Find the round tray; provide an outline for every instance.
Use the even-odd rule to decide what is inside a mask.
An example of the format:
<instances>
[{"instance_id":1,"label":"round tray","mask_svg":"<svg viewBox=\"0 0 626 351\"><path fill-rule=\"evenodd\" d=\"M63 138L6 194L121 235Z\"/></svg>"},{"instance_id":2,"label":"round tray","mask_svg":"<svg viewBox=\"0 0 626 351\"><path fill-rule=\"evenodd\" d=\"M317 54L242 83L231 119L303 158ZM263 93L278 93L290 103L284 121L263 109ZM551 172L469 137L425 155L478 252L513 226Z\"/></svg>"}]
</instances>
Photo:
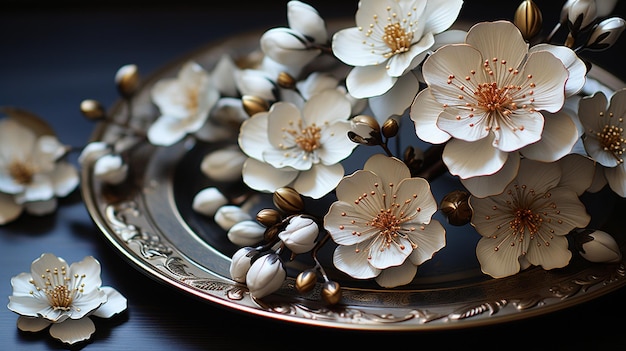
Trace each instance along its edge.
<instances>
[{"instance_id":1,"label":"round tray","mask_svg":"<svg viewBox=\"0 0 626 351\"><path fill-rule=\"evenodd\" d=\"M617 264L593 264L575 254L566 268L547 271L540 268L528 269L508 278L492 279L483 274L475 257L474 249L479 236L471 226L446 226L447 246L421 266L413 284L393 289L383 289L373 283L353 280L325 265L326 272L342 285L342 298L339 304L330 306L321 301L319 284L312 292L301 294L295 289L294 280L300 265L307 265L306 260L291 263L287 280L279 291L260 300L251 298L245 286L232 281L229 275L230 257L237 248L229 242L224 231L207 218L191 209L193 195L212 183L199 171L202 155L216 146L189 138L170 147L157 147L142 141L119 125L130 115L129 126L144 131L157 114L149 95L150 87L161 78L175 76L182 65L190 59L211 70L224 53L236 57L248 53L258 46L259 33L255 32L225 39L202 48L152 74L143 84L131 107L122 101L118 102L109 114L111 118L121 123L100 122L93 133L92 141L138 143L130 154L130 172L126 182L115 186L104 184L93 177L93 168L83 167L81 190L89 213L104 236L131 265L155 279L173 287L184 295L196 296L208 302L242 312L289 322L327 327L366 330L415 330L461 328L500 323L548 313L590 300L621 287L626 283L624 261ZM626 201L609 193L585 194L584 201L599 203L600 207L590 206L595 227L611 233L620 233L619 214L626 210ZM613 90L626 86L607 71L594 67L590 73L587 85L589 91L600 89ZM443 176L432 183L434 195L439 198L457 184L454 179ZM326 247L320 254L323 260L333 250L330 244ZM617 240L622 252L626 247L626 243L620 235Z\"/></svg>"}]
</instances>

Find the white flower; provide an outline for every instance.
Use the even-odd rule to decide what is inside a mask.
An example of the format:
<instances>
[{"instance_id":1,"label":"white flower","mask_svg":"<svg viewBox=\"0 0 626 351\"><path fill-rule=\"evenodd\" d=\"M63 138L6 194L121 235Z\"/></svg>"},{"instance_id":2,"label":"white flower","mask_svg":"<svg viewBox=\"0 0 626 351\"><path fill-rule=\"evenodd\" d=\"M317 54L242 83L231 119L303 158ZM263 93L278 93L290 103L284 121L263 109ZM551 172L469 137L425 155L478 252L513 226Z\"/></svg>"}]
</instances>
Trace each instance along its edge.
<instances>
[{"instance_id":1,"label":"white flower","mask_svg":"<svg viewBox=\"0 0 626 351\"><path fill-rule=\"evenodd\" d=\"M624 117L626 113L626 88L614 93L609 102L604 92L598 92L590 96L583 97L579 102L578 114L584 129L583 145L589 156L596 161L600 178L607 182L611 189L621 197L626 197L626 165L623 158L626 145L624 126Z\"/></svg>"},{"instance_id":2,"label":"white flower","mask_svg":"<svg viewBox=\"0 0 626 351\"><path fill-rule=\"evenodd\" d=\"M357 144L350 141L346 133L350 130L350 123L351 103L337 90L325 90L313 96L306 102L301 110L291 103L283 102L274 103L268 112L258 113L243 123L238 141L241 148L249 157L243 168L243 181L252 188L261 191L272 192L281 187L290 186L303 195L318 199L334 189L344 174L344 169L340 162L352 153Z\"/></svg>"},{"instance_id":3,"label":"white flower","mask_svg":"<svg viewBox=\"0 0 626 351\"><path fill-rule=\"evenodd\" d=\"M175 78L166 78L159 81L154 85L151 91L152 100L159 109L161 114L148 130L148 138L151 143L157 145L168 146L177 142L187 135L198 131L205 123L220 94L216 87L212 83L210 76L200 65L194 62L188 62L183 65Z\"/></svg>"},{"instance_id":4,"label":"white flower","mask_svg":"<svg viewBox=\"0 0 626 351\"><path fill-rule=\"evenodd\" d=\"M278 290L282 285L286 277L286 271L280 258L276 253L268 253L253 261L246 275L246 283L251 295L256 298L262 298Z\"/></svg>"},{"instance_id":5,"label":"white flower","mask_svg":"<svg viewBox=\"0 0 626 351\"><path fill-rule=\"evenodd\" d=\"M36 332L50 326L50 335L66 343L71 344L89 339L95 329L93 322L88 316L92 315L103 318L109 318L125 310L127 306L126 298L114 289L110 287L101 287L100 270L100 263L91 256L85 257L82 261L68 265L65 260L52 254L44 253L31 264L31 273L22 273L12 278L13 293L9 298L8 309L20 315L17 325L20 330Z\"/></svg>"},{"instance_id":6,"label":"white flower","mask_svg":"<svg viewBox=\"0 0 626 351\"><path fill-rule=\"evenodd\" d=\"M577 58L550 47L541 47L529 52L528 45L515 25L506 21L477 23L469 30L465 44L453 44L442 47L424 61L423 72L428 87L418 94L411 107L410 116L415 125L416 133L420 139L436 144L446 143L442 157L451 174L464 179L495 174L504 169L505 163L512 162L504 180L498 182L499 188L493 187L491 194L498 193L515 175L520 153L527 157L544 161L554 161L570 152L580 135L574 119L562 110L566 96L566 84L569 74L564 62L552 52L559 52L571 65L573 82L567 91L576 92L584 83L584 74L580 74Z\"/></svg>"},{"instance_id":7,"label":"white flower","mask_svg":"<svg viewBox=\"0 0 626 351\"><path fill-rule=\"evenodd\" d=\"M591 183L592 172L580 172L579 176L586 175L581 179L574 179L573 173L558 162L546 163L523 159L517 177L508 185L503 193L485 198L470 197L469 203L473 210L471 223L482 236L476 247L476 253L483 272L495 278L500 278L517 274L522 268L522 264L541 266L547 270L564 267L569 263L572 255L568 248L567 234L574 229L584 227L590 222L590 217L578 196L582 189ZM568 167L577 164L568 162Z\"/></svg>"},{"instance_id":8,"label":"white flower","mask_svg":"<svg viewBox=\"0 0 626 351\"><path fill-rule=\"evenodd\" d=\"M437 210L437 204L431 192L428 182L422 178L411 178L409 168L398 159L375 153L366 162L363 169L343 178L337 187L337 201L332 204L324 218L324 226L329 232L333 240L340 245L334 250L333 263L338 269L357 279L376 278L377 283L384 287L393 287L406 284L412 281L417 271L417 267L429 259L438 251L445 246L445 230L439 221L431 219Z\"/></svg>"},{"instance_id":9,"label":"white flower","mask_svg":"<svg viewBox=\"0 0 626 351\"><path fill-rule=\"evenodd\" d=\"M32 214L39 215L51 213L56 209L57 197L65 197L75 189L79 182L78 172L74 166L61 158L66 154L67 147L59 142L55 136L47 135L38 136L31 130L11 118L0 119L0 192L13 196L14 205L10 205L8 198L4 197L4 206L0 206L1 211L10 211L0 215L6 219L15 218L16 204Z\"/></svg>"},{"instance_id":10,"label":"white flower","mask_svg":"<svg viewBox=\"0 0 626 351\"><path fill-rule=\"evenodd\" d=\"M310 251L315 245L320 229L314 219L307 216L297 215L289 219L287 226L277 235L291 251L296 254L304 253Z\"/></svg>"},{"instance_id":11,"label":"white flower","mask_svg":"<svg viewBox=\"0 0 626 351\"><path fill-rule=\"evenodd\" d=\"M361 0L355 18L356 26L338 31L332 38L332 50L336 57L345 63L354 67L349 73L346 81L348 90L354 97L361 98L377 96L383 94L393 87L397 80L416 67L424 58L435 42L435 35L449 28L457 18L463 2L459 0L420 1L414 0L385 1L373 0Z\"/></svg>"}]
</instances>

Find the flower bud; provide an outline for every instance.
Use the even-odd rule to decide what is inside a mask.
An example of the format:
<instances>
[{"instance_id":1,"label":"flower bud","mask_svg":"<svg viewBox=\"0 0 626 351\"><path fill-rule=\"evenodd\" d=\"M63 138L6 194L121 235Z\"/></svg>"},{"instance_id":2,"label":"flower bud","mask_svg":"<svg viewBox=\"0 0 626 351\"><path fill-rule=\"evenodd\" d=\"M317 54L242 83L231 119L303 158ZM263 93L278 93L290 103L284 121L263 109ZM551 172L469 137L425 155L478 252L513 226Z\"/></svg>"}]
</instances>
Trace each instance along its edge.
<instances>
[{"instance_id":1,"label":"flower bud","mask_svg":"<svg viewBox=\"0 0 626 351\"><path fill-rule=\"evenodd\" d=\"M543 20L541 11L537 5L531 0L526 0L521 2L516 11L514 17L514 23L520 30L525 40L529 40L536 36L541 30Z\"/></svg>"},{"instance_id":2,"label":"flower bud","mask_svg":"<svg viewBox=\"0 0 626 351\"><path fill-rule=\"evenodd\" d=\"M234 205L225 205L218 208L214 216L214 220L221 228L227 231L235 224L246 220L251 220L252 216L243 210L239 207Z\"/></svg>"},{"instance_id":3,"label":"flower bud","mask_svg":"<svg viewBox=\"0 0 626 351\"><path fill-rule=\"evenodd\" d=\"M298 215L293 217L292 217L287 225L278 235L278 236L283 242L294 254L298 254L310 251L315 246L316 240L319 234L319 226L313 219L307 216Z\"/></svg>"},{"instance_id":4,"label":"flower bud","mask_svg":"<svg viewBox=\"0 0 626 351\"><path fill-rule=\"evenodd\" d=\"M391 138L396 136L399 130L399 123L397 119L393 117L389 117L384 123L381 129L383 135L387 138Z\"/></svg>"},{"instance_id":5,"label":"flower bud","mask_svg":"<svg viewBox=\"0 0 626 351\"><path fill-rule=\"evenodd\" d=\"M246 283L251 295L256 298L262 298L280 289L286 277L286 271L280 258L276 253L268 253L255 260L251 265L246 275Z\"/></svg>"},{"instance_id":6,"label":"flower bud","mask_svg":"<svg viewBox=\"0 0 626 351\"><path fill-rule=\"evenodd\" d=\"M296 278L295 282L295 286L298 292L303 293L310 291L314 288L317 281L317 274L315 269L308 269L301 272Z\"/></svg>"},{"instance_id":7,"label":"flower bud","mask_svg":"<svg viewBox=\"0 0 626 351\"><path fill-rule=\"evenodd\" d=\"M276 207L280 210L286 213L296 213L302 211L304 208L304 202L301 195L294 189L289 187L284 187L277 189L274 193L273 198L273 202Z\"/></svg>"},{"instance_id":8,"label":"flower bud","mask_svg":"<svg viewBox=\"0 0 626 351\"><path fill-rule=\"evenodd\" d=\"M115 81L117 88L119 92L122 97L127 98L131 97L138 89L140 80L137 66L133 64L129 64L123 66L116 71Z\"/></svg>"},{"instance_id":9,"label":"flower bud","mask_svg":"<svg viewBox=\"0 0 626 351\"><path fill-rule=\"evenodd\" d=\"M255 221L251 220L245 220L235 224L228 230L227 235L228 239L233 243L240 246L245 246L257 244L263 240L264 235L266 228Z\"/></svg>"},{"instance_id":10,"label":"flower bud","mask_svg":"<svg viewBox=\"0 0 626 351\"><path fill-rule=\"evenodd\" d=\"M98 179L109 184L118 184L125 180L128 172L128 164L126 164L120 155L107 154L98 158L94 165L94 176Z\"/></svg>"},{"instance_id":11,"label":"flower bud","mask_svg":"<svg viewBox=\"0 0 626 351\"><path fill-rule=\"evenodd\" d=\"M622 254L618 245L614 238L606 232L599 230L584 230L576 234L576 239L579 246L579 252L582 257L591 262L602 263L616 263L622 261Z\"/></svg>"},{"instance_id":12,"label":"flower bud","mask_svg":"<svg viewBox=\"0 0 626 351\"><path fill-rule=\"evenodd\" d=\"M351 119L351 130L348 134L349 137L353 142L370 146L382 144L382 138L380 125L374 117L367 115L357 115Z\"/></svg>"},{"instance_id":13,"label":"flower bud","mask_svg":"<svg viewBox=\"0 0 626 351\"><path fill-rule=\"evenodd\" d=\"M270 29L263 34L260 39L260 45L262 50L268 57L277 62L284 65L296 67L302 67L309 63L321 53L321 50L316 48L309 48L307 39L301 33L289 28L280 27Z\"/></svg>"},{"instance_id":14,"label":"flower bud","mask_svg":"<svg viewBox=\"0 0 626 351\"><path fill-rule=\"evenodd\" d=\"M233 254L229 270L231 278L236 281L240 283L246 283L246 276L251 265L252 260L254 256L258 254L257 250L251 247L242 247Z\"/></svg>"},{"instance_id":15,"label":"flower bud","mask_svg":"<svg viewBox=\"0 0 626 351\"><path fill-rule=\"evenodd\" d=\"M227 204L228 200L217 188L213 187L209 187L202 190L196 194L193 200L192 204L192 208L197 212L207 216L214 216L219 208Z\"/></svg>"},{"instance_id":16,"label":"flower bud","mask_svg":"<svg viewBox=\"0 0 626 351\"><path fill-rule=\"evenodd\" d=\"M243 95L242 100L243 108L250 117L257 113L261 112L265 112L269 110L269 105L267 101L259 97L250 95Z\"/></svg>"},{"instance_id":17,"label":"flower bud","mask_svg":"<svg viewBox=\"0 0 626 351\"><path fill-rule=\"evenodd\" d=\"M289 27L304 35L317 43L324 44L328 38L325 22L320 16L317 10L312 6L300 1L289 1L287 4L287 15Z\"/></svg>"},{"instance_id":18,"label":"flower bud","mask_svg":"<svg viewBox=\"0 0 626 351\"><path fill-rule=\"evenodd\" d=\"M234 181L239 179L242 175L243 164L247 159L247 157L239 148L233 147L231 148L222 148L209 153L203 159L200 166L202 172L208 177L217 181Z\"/></svg>"},{"instance_id":19,"label":"flower bud","mask_svg":"<svg viewBox=\"0 0 626 351\"><path fill-rule=\"evenodd\" d=\"M472 212L468 202L469 194L464 191L456 190L445 195L440 204L441 211L446 217L449 223L456 226L466 225L471 220Z\"/></svg>"},{"instance_id":20,"label":"flower bud","mask_svg":"<svg viewBox=\"0 0 626 351\"><path fill-rule=\"evenodd\" d=\"M94 162L102 156L110 152L111 152L111 147L108 143L101 141L94 141L87 144L83 149L78 157L78 161L80 165L84 167L89 162Z\"/></svg>"},{"instance_id":21,"label":"flower bud","mask_svg":"<svg viewBox=\"0 0 626 351\"><path fill-rule=\"evenodd\" d=\"M257 213L256 220L264 226L268 228L276 224L282 220L282 218L281 213L274 209L262 209Z\"/></svg>"},{"instance_id":22,"label":"flower bud","mask_svg":"<svg viewBox=\"0 0 626 351\"><path fill-rule=\"evenodd\" d=\"M613 18L608 18L600 22L593 30L586 44L586 49L593 51L602 51L612 46L618 39L626 26L626 22L624 19L617 17L611 17Z\"/></svg>"},{"instance_id":23,"label":"flower bud","mask_svg":"<svg viewBox=\"0 0 626 351\"><path fill-rule=\"evenodd\" d=\"M277 80L277 84L281 87L287 89L294 89L296 85L296 79L292 76L286 72L280 72L278 75Z\"/></svg>"},{"instance_id":24,"label":"flower bud","mask_svg":"<svg viewBox=\"0 0 626 351\"><path fill-rule=\"evenodd\" d=\"M567 11L567 22L570 32L575 35L580 31L585 29L594 22L597 16L596 0L575 0L570 2Z\"/></svg>"},{"instance_id":25,"label":"flower bud","mask_svg":"<svg viewBox=\"0 0 626 351\"><path fill-rule=\"evenodd\" d=\"M340 285L336 282L332 281L325 281L322 287L321 295L325 302L332 305L337 304L341 300L342 294Z\"/></svg>"},{"instance_id":26,"label":"flower bud","mask_svg":"<svg viewBox=\"0 0 626 351\"><path fill-rule=\"evenodd\" d=\"M81 112L87 119L92 120L98 120L102 119L106 117L106 113L105 109L99 101L88 99L81 102L80 107Z\"/></svg>"}]
</instances>

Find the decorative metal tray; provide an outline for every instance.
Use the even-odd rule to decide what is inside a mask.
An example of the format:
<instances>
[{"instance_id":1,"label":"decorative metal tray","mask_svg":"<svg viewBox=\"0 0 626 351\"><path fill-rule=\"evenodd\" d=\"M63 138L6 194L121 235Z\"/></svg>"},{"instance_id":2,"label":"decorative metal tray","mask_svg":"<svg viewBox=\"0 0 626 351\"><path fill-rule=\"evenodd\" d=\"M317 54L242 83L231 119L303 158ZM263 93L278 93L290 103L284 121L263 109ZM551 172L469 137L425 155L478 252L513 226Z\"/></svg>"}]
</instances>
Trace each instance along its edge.
<instances>
[{"instance_id":1,"label":"decorative metal tray","mask_svg":"<svg viewBox=\"0 0 626 351\"><path fill-rule=\"evenodd\" d=\"M593 264L575 254L569 266L558 270L529 269L509 278L492 279L482 274L473 249L479 236L469 225L447 228L447 246L432 259L421 266L414 282L401 288L384 289L345 277L335 270L326 272L342 285L342 299L338 305L328 306L320 298L320 287L303 295L294 288L295 275L291 274L278 292L259 300L251 298L245 287L231 280L229 276L230 257L236 248L217 225L191 208L193 196L201 189L211 184L199 171L202 157L213 146L188 139L171 147L158 147L140 141L131 152L129 179L122 184L113 186L98 182L89 166L83 169L81 190L89 213L104 236L131 265L153 278L178 290L184 295L195 296L217 305L276 320L326 327L363 330L416 330L462 328L505 322L548 313L587 301L624 286L626 282L624 261L617 264ZM131 116L127 123L137 129L142 130L156 117L156 111L150 100L150 86L163 77L174 76L183 63L191 59L208 68L213 67L224 53L236 56L247 53L258 45L259 33L249 33L210 44L168 65L147 79L130 106L121 100L110 112L110 117L122 121ZM591 206L595 226L615 235L622 252L626 249L625 237L617 223L626 206L624 199L611 197L600 192L583 200L598 202L598 207ZM136 143L135 137L117 124L102 122L95 129L92 141ZM600 86L612 90L626 86L607 72L594 66L588 81L595 92ZM449 187L449 179L442 178L433 183L433 189Z\"/></svg>"}]
</instances>

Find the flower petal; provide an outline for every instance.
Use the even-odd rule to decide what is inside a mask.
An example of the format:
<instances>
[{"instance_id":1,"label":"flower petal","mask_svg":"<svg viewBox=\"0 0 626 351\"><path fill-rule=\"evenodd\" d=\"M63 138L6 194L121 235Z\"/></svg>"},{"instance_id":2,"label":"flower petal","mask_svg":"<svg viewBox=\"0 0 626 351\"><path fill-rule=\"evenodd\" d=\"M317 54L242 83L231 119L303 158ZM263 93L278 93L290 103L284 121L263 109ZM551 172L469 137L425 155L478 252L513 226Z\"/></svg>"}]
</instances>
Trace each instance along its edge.
<instances>
[{"instance_id":1,"label":"flower petal","mask_svg":"<svg viewBox=\"0 0 626 351\"><path fill-rule=\"evenodd\" d=\"M314 199L318 199L327 194L334 189L341 180L344 175L344 167L339 163L327 166L320 164L315 164L308 170L299 173L293 184L293 188L302 195L311 197Z\"/></svg>"},{"instance_id":2,"label":"flower petal","mask_svg":"<svg viewBox=\"0 0 626 351\"><path fill-rule=\"evenodd\" d=\"M81 280L83 285L84 285L82 289L84 294L87 294L95 290L99 289L102 283L100 275L101 273L101 267L99 262L92 256L87 256L81 261L72 263L69 268L69 275L73 278L76 273Z\"/></svg>"},{"instance_id":3,"label":"flower petal","mask_svg":"<svg viewBox=\"0 0 626 351\"><path fill-rule=\"evenodd\" d=\"M350 246L345 246L341 245L336 248L333 255L333 263L336 268L354 278L361 279L368 279L377 276L380 272L380 270L375 268L368 263L368 253L363 250L357 252L356 245Z\"/></svg>"},{"instance_id":4,"label":"flower petal","mask_svg":"<svg viewBox=\"0 0 626 351\"><path fill-rule=\"evenodd\" d=\"M317 43L324 44L328 40L328 36L325 23L316 9L308 4L298 1L289 1L287 4L287 15L289 27L310 38Z\"/></svg>"},{"instance_id":5,"label":"flower petal","mask_svg":"<svg viewBox=\"0 0 626 351\"><path fill-rule=\"evenodd\" d=\"M299 171L288 168L277 169L268 164L249 158L244 164L242 171L243 180L247 185L256 190L270 192L272 192L279 188L287 185L293 181L298 175Z\"/></svg>"},{"instance_id":6,"label":"flower petal","mask_svg":"<svg viewBox=\"0 0 626 351\"><path fill-rule=\"evenodd\" d=\"M593 160L585 156L577 154L570 154L559 160L559 164L562 170L562 175L558 186L565 186L575 191L578 196L582 195L592 184L596 170Z\"/></svg>"},{"instance_id":7,"label":"flower petal","mask_svg":"<svg viewBox=\"0 0 626 351\"><path fill-rule=\"evenodd\" d=\"M431 89L427 88L418 94L410 108L410 119L414 122L416 135L423 140L435 144L440 144L446 142L451 138L450 134L446 133L437 126L438 117L442 110L442 104L437 101L431 93Z\"/></svg>"},{"instance_id":8,"label":"flower petal","mask_svg":"<svg viewBox=\"0 0 626 351\"><path fill-rule=\"evenodd\" d=\"M325 90L312 96L303 107L302 112L302 118L306 126L310 126L314 124L321 127L326 123L332 123L336 121L345 121L347 122L351 112L351 105L349 100L347 100L343 93L335 89L330 90Z\"/></svg>"},{"instance_id":9,"label":"flower petal","mask_svg":"<svg viewBox=\"0 0 626 351\"><path fill-rule=\"evenodd\" d=\"M354 233L362 230L360 223L364 223L371 220L371 215L366 212L355 209L351 202L335 201L329 208L328 212L324 218L324 226L329 232L334 242L343 246L350 246L362 242L370 237L369 235L355 235Z\"/></svg>"},{"instance_id":10,"label":"flower petal","mask_svg":"<svg viewBox=\"0 0 626 351\"><path fill-rule=\"evenodd\" d=\"M247 154L248 156L260 161L263 160L263 151L268 148L268 113L264 112L255 114L255 115L242 123L238 140L239 145L243 152Z\"/></svg>"},{"instance_id":11,"label":"flower petal","mask_svg":"<svg viewBox=\"0 0 626 351\"><path fill-rule=\"evenodd\" d=\"M391 288L403 285L409 284L414 278L417 272L417 266L413 264L407 260L402 265L388 268L381 271L379 275L375 279L378 285L385 288Z\"/></svg>"},{"instance_id":12,"label":"flower petal","mask_svg":"<svg viewBox=\"0 0 626 351\"><path fill-rule=\"evenodd\" d=\"M532 105L538 110L543 110L554 113L561 109L565 101L565 84L568 78L568 72L562 62L548 51L538 51L529 55L524 67L524 73L527 77L532 75L532 81L535 85L533 89L533 100ZM527 80L525 77L519 76L519 79Z\"/></svg>"},{"instance_id":13,"label":"flower petal","mask_svg":"<svg viewBox=\"0 0 626 351\"><path fill-rule=\"evenodd\" d=\"M82 341L88 340L95 331L95 326L91 319L87 317L80 319L68 319L61 323L55 323L51 326L49 331L51 336L67 344L73 344Z\"/></svg>"},{"instance_id":14,"label":"flower petal","mask_svg":"<svg viewBox=\"0 0 626 351\"><path fill-rule=\"evenodd\" d=\"M3 225L12 221L18 218L21 214L23 210L23 206L16 203L13 196L8 194L2 193L0 191L0 225Z\"/></svg>"},{"instance_id":15,"label":"flower petal","mask_svg":"<svg viewBox=\"0 0 626 351\"><path fill-rule=\"evenodd\" d=\"M42 216L53 213L56 209L58 204L58 200L54 197L48 200L25 202L23 205L26 212L32 215Z\"/></svg>"},{"instance_id":16,"label":"flower petal","mask_svg":"<svg viewBox=\"0 0 626 351\"><path fill-rule=\"evenodd\" d=\"M626 179L626 167L624 163L620 165L615 167L609 168L604 168L604 173L608 183L611 189L621 197L626 197L626 182L623 180Z\"/></svg>"},{"instance_id":17,"label":"flower petal","mask_svg":"<svg viewBox=\"0 0 626 351\"><path fill-rule=\"evenodd\" d=\"M397 81L390 90L383 94L369 99L369 106L377 120L381 125L390 117L395 115L402 116L407 108L412 102L419 90L419 83L415 74L410 73L399 77Z\"/></svg>"},{"instance_id":18,"label":"flower petal","mask_svg":"<svg viewBox=\"0 0 626 351\"><path fill-rule=\"evenodd\" d=\"M456 175L462 178L469 178L477 176L493 174L501 169L508 157L508 153L503 152L498 149L493 147L490 138L484 138L474 142L467 142L457 139L451 139L446 145L443 152L442 157L451 174Z\"/></svg>"},{"instance_id":19,"label":"flower petal","mask_svg":"<svg viewBox=\"0 0 626 351\"><path fill-rule=\"evenodd\" d=\"M520 163L519 153L515 152L510 153L503 167L498 171L493 174L462 179L459 180L473 196L481 198L493 195L500 194L506 187L517 175Z\"/></svg>"},{"instance_id":20,"label":"flower petal","mask_svg":"<svg viewBox=\"0 0 626 351\"><path fill-rule=\"evenodd\" d=\"M17 322L17 326L19 330L29 332L38 332L48 327L51 323L50 321L43 318L37 317L36 318L23 316L19 316Z\"/></svg>"},{"instance_id":21,"label":"flower petal","mask_svg":"<svg viewBox=\"0 0 626 351\"><path fill-rule=\"evenodd\" d=\"M577 126L569 115L565 111L560 111L554 114L544 113L544 118L545 122L541 138L538 142L523 147L520 151L525 157L538 161L549 162L553 162L569 154L573 147L579 139Z\"/></svg>"},{"instance_id":22,"label":"flower petal","mask_svg":"<svg viewBox=\"0 0 626 351\"><path fill-rule=\"evenodd\" d=\"M127 300L125 297L112 287L105 286L100 289L105 292L107 297L106 303L102 305L97 309L96 309L92 315L103 318L110 318L119 313L123 312L127 307Z\"/></svg>"},{"instance_id":23,"label":"flower petal","mask_svg":"<svg viewBox=\"0 0 626 351\"><path fill-rule=\"evenodd\" d=\"M79 178L77 169L73 165L68 162L58 162L51 176L56 197L64 197L71 193L71 192L75 190L79 183Z\"/></svg>"},{"instance_id":24,"label":"flower petal","mask_svg":"<svg viewBox=\"0 0 626 351\"><path fill-rule=\"evenodd\" d=\"M410 261L413 265L420 265L433 257L435 253L445 247L446 243L445 229L439 221L435 220L431 220L427 225L416 226L420 228L414 232L409 234L412 242L418 245L413 251L409 257Z\"/></svg>"},{"instance_id":25,"label":"flower petal","mask_svg":"<svg viewBox=\"0 0 626 351\"><path fill-rule=\"evenodd\" d=\"M332 43L332 49L333 53L338 59L351 66L366 66L384 64L381 61L382 56L376 54L372 54L372 49L370 46L362 44L365 36L363 31L357 27L352 27L337 31L333 36Z\"/></svg>"},{"instance_id":26,"label":"flower petal","mask_svg":"<svg viewBox=\"0 0 626 351\"><path fill-rule=\"evenodd\" d=\"M493 22L480 22L471 27L466 38L466 43L477 49L486 59L497 58L506 60L509 66L518 68L524 60L528 52L528 45L523 38L518 28L512 22L502 20Z\"/></svg>"},{"instance_id":27,"label":"flower petal","mask_svg":"<svg viewBox=\"0 0 626 351\"><path fill-rule=\"evenodd\" d=\"M572 96L578 93L582 89L586 82L587 68L585 64L572 49L561 45L554 45L543 43L530 47L529 53L542 50L548 51L561 60L568 71L569 75L565 87L565 92L566 96Z\"/></svg>"},{"instance_id":28,"label":"flower petal","mask_svg":"<svg viewBox=\"0 0 626 351\"><path fill-rule=\"evenodd\" d=\"M519 258L525 250L524 245L517 244L515 239L504 241L499 238L495 239L491 237L483 237L478 241L476 249L476 254L481 266L482 272L496 278L502 278L516 274L520 271L521 267L519 262ZM524 244L530 240L524 240Z\"/></svg>"},{"instance_id":29,"label":"flower petal","mask_svg":"<svg viewBox=\"0 0 626 351\"><path fill-rule=\"evenodd\" d=\"M174 144L182 139L186 135L187 131L184 124L177 118L170 115L162 115L150 125L147 135L151 144L162 146L169 146Z\"/></svg>"},{"instance_id":30,"label":"flower petal","mask_svg":"<svg viewBox=\"0 0 626 351\"><path fill-rule=\"evenodd\" d=\"M529 250L525 257L533 265L542 266L542 268L547 270L564 267L568 265L573 254L568 249L568 242L566 237L562 236L546 236L536 237L535 238L536 243L531 243ZM543 239L547 241L540 243L537 241Z\"/></svg>"},{"instance_id":31,"label":"flower petal","mask_svg":"<svg viewBox=\"0 0 626 351\"><path fill-rule=\"evenodd\" d=\"M384 94L394 85L398 78L388 75L384 65L377 65L373 66L358 66L353 68L348 74L346 78L346 85L350 94L356 98L367 98Z\"/></svg>"}]
</instances>

